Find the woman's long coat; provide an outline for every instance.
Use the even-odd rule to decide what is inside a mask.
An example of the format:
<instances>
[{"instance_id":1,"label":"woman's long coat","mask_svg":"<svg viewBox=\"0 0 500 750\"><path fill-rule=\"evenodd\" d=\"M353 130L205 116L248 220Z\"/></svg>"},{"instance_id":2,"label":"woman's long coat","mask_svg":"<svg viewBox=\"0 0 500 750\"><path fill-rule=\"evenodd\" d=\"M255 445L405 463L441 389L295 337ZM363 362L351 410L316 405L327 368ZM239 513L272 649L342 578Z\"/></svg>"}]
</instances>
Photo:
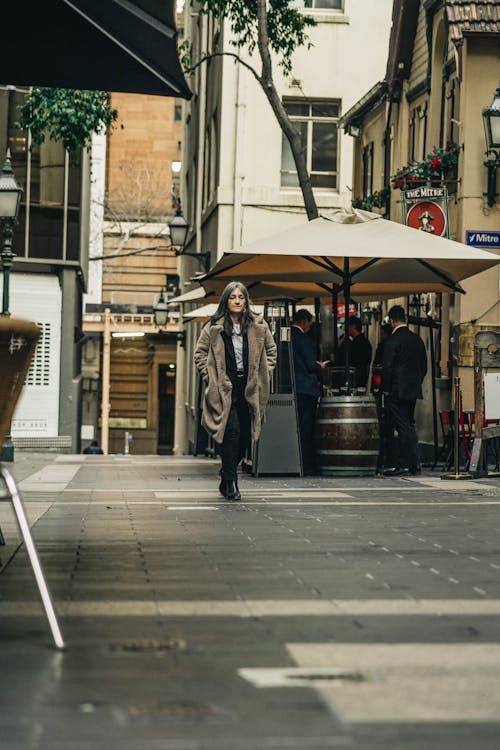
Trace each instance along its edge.
<instances>
[{"instance_id":1,"label":"woman's long coat","mask_svg":"<svg viewBox=\"0 0 500 750\"><path fill-rule=\"evenodd\" d=\"M195 349L194 358L196 366L202 376L205 388L203 401L202 424L217 443L222 443L231 407L232 397L232 384L226 371L225 345L222 335L223 325L219 323L214 324L208 323L202 330ZM255 317L247 329L248 353L248 374L245 392L245 398L248 404L251 417L251 435L253 440L258 440L265 415L265 411L270 391L270 379L276 363L276 346L268 326L262 317Z\"/></svg>"}]
</instances>

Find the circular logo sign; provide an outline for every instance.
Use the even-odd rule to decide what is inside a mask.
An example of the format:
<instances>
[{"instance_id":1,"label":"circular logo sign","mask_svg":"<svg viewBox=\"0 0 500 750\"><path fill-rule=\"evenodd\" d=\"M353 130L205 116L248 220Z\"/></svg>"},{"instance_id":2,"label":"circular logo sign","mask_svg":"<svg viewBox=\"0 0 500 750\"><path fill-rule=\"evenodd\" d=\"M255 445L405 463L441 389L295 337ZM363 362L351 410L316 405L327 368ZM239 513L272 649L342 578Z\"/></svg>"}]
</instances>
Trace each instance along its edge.
<instances>
[{"instance_id":1,"label":"circular logo sign","mask_svg":"<svg viewBox=\"0 0 500 750\"><path fill-rule=\"evenodd\" d=\"M446 228L446 218L443 210L435 201L420 201L412 206L407 213L407 225L418 230L437 236L444 236Z\"/></svg>"}]
</instances>

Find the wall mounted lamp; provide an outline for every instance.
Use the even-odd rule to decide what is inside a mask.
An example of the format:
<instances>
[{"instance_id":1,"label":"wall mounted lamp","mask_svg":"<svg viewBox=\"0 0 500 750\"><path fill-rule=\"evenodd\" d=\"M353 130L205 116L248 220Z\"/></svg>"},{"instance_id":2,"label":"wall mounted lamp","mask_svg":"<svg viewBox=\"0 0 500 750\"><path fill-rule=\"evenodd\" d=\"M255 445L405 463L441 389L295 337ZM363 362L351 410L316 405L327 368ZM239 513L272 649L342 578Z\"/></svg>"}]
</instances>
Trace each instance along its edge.
<instances>
[{"instance_id":1,"label":"wall mounted lamp","mask_svg":"<svg viewBox=\"0 0 500 750\"><path fill-rule=\"evenodd\" d=\"M500 165L500 84L496 91L492 103L486 108L482 112L486 143L487 148L486 153L487 159L484 164L488 171L487 184L487 192L484 194L487 200L488 206L492 207L496 202L497 192L496 188L497 178L497 170Z\"/></svg>"}]
</instances>

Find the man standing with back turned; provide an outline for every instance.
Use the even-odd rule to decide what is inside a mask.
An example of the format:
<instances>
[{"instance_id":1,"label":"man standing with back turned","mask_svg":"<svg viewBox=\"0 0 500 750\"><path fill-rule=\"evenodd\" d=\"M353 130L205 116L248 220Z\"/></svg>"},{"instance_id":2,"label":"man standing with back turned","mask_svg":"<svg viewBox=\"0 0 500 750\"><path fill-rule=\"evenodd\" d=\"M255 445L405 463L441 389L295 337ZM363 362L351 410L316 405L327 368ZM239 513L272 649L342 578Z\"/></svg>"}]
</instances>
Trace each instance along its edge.
<instances>
[{"instance_id":1,"label":"man standing with back turned","mask_svg":"<svg viewBox=\"0 0 500 750\"><path fill-rule=\"evenodd\" d=\"M398 465L385 471L384 475L395 476L407 474L415 475L420 472L419 449L414 417L416 400L423 398L422 383L427 371L427 356L425 346L421 338L407 328L405 310L400 306L394 306L389 311L389 322L393 330L385 345L383 360L383 390L386 396L385 404L398 433L400 455Z\"/></svg>"},{"instance_id":2,"label":"man standing with back turned","mask_svg":"<svg viewBox=\"0 0 500 750\"><path fill-rule=\"evenodd\" d=\"M319 374L327 365L327 361L321 362L316 360L313 342L308 334L312 325L313 317L307 309L298 309L293 317L291 332L297 406L303 470L305 475L314 473L315 467L314 434L315 416L321 389Z\"/></svg>"}]
</instances>

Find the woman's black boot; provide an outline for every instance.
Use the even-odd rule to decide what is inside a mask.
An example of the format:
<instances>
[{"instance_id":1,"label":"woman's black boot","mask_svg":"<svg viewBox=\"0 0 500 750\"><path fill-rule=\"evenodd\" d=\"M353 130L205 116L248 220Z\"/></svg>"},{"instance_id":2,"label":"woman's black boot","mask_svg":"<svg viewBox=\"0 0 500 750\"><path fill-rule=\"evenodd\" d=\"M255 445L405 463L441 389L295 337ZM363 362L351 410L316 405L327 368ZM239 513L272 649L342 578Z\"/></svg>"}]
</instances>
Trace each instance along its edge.
<instances>
[{"instance_id":1,"label":"woman's black boot","mask_svg":"<svg viewBox=\"0 0 500 750\"><path fill-rule=\"evenodd\" d=\"M237 501L241 500L241 497L236 480L226 480L225 485L225 496L228 500Z\"/></svg>"},{"instance_id":2,"label":"woman's black boot","mask_svg":"<svg viewBox=\"0 0 500 750\"><path fill-rule=\"evenodd\" d=\"M226 492L226 488L227 482L223 479L222 478L220 482L218 488L220 493L223 497L227 497Z\"/></svg>"}]
</instances>

